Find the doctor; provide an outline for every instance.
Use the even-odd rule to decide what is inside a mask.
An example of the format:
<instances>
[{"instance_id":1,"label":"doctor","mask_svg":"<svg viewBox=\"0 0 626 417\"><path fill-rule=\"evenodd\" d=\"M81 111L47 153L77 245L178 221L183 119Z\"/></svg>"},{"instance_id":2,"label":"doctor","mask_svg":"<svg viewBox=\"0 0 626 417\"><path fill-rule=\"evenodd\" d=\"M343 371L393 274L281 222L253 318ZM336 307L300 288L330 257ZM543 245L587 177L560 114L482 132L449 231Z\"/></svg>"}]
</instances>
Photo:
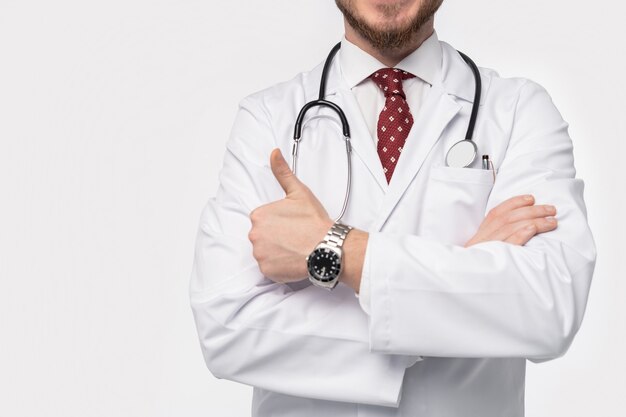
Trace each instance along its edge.
<instances>
[{"instance_id":1,"label":"doctor","mask_svg":"<svg viewBox=\"0 0 626 417\"><path fill-rule=\"evenodd\" d=\"M474 136L480 156L465 168L446 166L446 152L465 134L474 98L474 74L453 46L438 39L432 23L442 0L336 0L345 20L345 35L329 70L325 98L342 107L350 123L352 143L352 184L349 204L337 225L333 220L341 210L347 175L346 154L338 116L322 106L308 112L303 124L296 176L283 156L291 153L294 121L303 105L317 98L323 62L312 70L242 99L226 149L217 193L202 210L190 286L190 299L204 359L212 375L253 386L252 416L362 416L495 417L524 415L525 361L542 362L565 354L581 324L596 259L596 247L587 223L582 180L576 178L569 128L544 88L527 78L503 78L494 70L480 67L482 90ZM330 252L313 252L322 241L341 243L342 256L330 259ZM494 169L482 169L480 155L489 154ZM390 127L404 127L391 139Z\"/></svg>"}]
</instances>

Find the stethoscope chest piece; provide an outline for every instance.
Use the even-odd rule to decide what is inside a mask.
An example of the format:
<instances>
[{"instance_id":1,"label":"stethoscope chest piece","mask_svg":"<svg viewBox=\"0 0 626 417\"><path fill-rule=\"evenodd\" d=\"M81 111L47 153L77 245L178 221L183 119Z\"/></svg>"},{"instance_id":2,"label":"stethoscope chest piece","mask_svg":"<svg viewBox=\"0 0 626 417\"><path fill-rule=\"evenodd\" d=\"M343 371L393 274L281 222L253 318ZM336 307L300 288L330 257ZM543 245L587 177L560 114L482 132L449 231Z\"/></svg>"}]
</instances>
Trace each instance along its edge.
<instances>
[{"instance_id":1,"label":"stethoscope chest piece","mask_svg":"<svg viewBox=\"0 0 626 417\"><path fill-rule=\"evenodd\" d=\"M445 161L447 166L463 168L469 166L475 159L477 152L477 147L473 140L466 139L458 142L451 146L446 155Z\"/></svg>"}]
</instances>

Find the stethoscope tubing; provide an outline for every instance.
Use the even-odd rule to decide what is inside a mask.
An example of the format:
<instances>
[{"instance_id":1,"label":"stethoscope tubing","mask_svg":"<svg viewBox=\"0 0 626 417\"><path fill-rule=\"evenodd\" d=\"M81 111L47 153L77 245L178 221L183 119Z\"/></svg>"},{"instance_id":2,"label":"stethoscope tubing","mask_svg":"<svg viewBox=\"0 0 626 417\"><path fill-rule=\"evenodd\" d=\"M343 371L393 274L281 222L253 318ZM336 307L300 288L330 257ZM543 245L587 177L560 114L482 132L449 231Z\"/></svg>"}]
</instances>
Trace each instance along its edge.
<instances>
[{"instance_id":1,"label":"stethoscope tubing","mask_svg":"<svg viewBox=\"0 0 626 417\"><path fill-rule=\"evenodd\" d=\"M332 109L338 116L341 122L343 136L346 148L347 164L347 176L345 196L340 213L335 220L337 222L342 218L346 211L350 195L352 170L351 163L351 158L350 127L346 116L341 107L334 103L325 99L325 93L328 75L332 61L341 46L341 41L332 48L327 57L324 65L320 82L319 99L306 103L301 109L295 122L292 153L292 172L297 176L297 164L299 145L301 140L303 120L308 110L314 107L326 107Z\"/></svg>"},{"instance_id":2,"label":"stethoscope tubing","mask_svg":"<svg viewBox=\"0 0 626 417\"><path fill-rule=\"evenodd\" d=\"M462 52L457 50L457 51L464 60L470 67L473 73L475 82L475 86L474 99L471 113L467 131L465 137L466 140L472 140L472 138L477 118L478 109L480 104L481 95L482 89L482 84L478 68L472 59L468 56Z\"/></svg>"}]
</instances>

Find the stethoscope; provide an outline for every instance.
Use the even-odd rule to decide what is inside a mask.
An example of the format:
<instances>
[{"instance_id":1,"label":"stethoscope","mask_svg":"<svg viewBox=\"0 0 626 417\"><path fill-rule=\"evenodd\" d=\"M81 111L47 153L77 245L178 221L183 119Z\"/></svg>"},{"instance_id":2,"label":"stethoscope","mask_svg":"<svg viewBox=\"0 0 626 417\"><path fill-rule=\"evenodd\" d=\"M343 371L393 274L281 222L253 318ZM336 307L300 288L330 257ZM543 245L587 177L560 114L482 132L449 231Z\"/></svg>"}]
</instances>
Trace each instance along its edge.
<instances>
[{"instance_id":1,"label":"stethoscope","mask_svg":"<svg viewBox=\"0 0 626 417\"><path fill-rule=\"evenodd\" d=\"M295 123L292 153L292 172L297 176L297 163L299 144L301 140L302 123L307 111L316 106L331 108L339 117L341 122L347 157L347 182L344 200L340 214L335 220L337 222L343 217L349 200L351 184L351 157L350 128L344 112L338 105L325 99L326 81L332 60L341 46L340 41L331 50L324 64L320 82L319 98L305 104L300 111ZM452 145L446 154L445 162L447 166L464 168L468 166L475 160L477 152L477 146L472 138L480 102L481 90L481 81L479 71L474 62L465 54L456 50L471 68L475 79L475 88L474 99L469 123L465 138Z\"/></svg>"}]
</instances>

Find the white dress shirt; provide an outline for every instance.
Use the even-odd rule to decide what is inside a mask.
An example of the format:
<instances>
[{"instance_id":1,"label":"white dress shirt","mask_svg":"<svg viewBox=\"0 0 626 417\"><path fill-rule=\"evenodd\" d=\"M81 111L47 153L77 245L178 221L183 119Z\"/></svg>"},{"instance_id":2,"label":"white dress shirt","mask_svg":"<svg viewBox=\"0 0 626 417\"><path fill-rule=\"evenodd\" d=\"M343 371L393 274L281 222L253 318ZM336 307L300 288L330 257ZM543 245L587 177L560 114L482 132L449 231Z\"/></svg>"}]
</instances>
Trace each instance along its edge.
<instances>
[{"instance_id":1,"label":"white dress shirt","mask_svg":"<svg viewBox=\"0 0 626 417\"><path fill-rule=\"evenodd\" d=\"M342 75L356 98L372 139L372 146L377 147L377 126L380 113L384 107L385 96L378 86L368 78L372 73L387 66L348 40L344 35L338 57ZM414 78L407 79L402 82L403 88L410 111L415 117L432 84L438 68L441 66L442 54L436 31L433 31L432 35L428 38L415 50L394 67L414 74ZM369 269L364 267L359 292L355 293L363 310L369 314L369 275L365 272Z\"/></svg>"}]
</instances>

